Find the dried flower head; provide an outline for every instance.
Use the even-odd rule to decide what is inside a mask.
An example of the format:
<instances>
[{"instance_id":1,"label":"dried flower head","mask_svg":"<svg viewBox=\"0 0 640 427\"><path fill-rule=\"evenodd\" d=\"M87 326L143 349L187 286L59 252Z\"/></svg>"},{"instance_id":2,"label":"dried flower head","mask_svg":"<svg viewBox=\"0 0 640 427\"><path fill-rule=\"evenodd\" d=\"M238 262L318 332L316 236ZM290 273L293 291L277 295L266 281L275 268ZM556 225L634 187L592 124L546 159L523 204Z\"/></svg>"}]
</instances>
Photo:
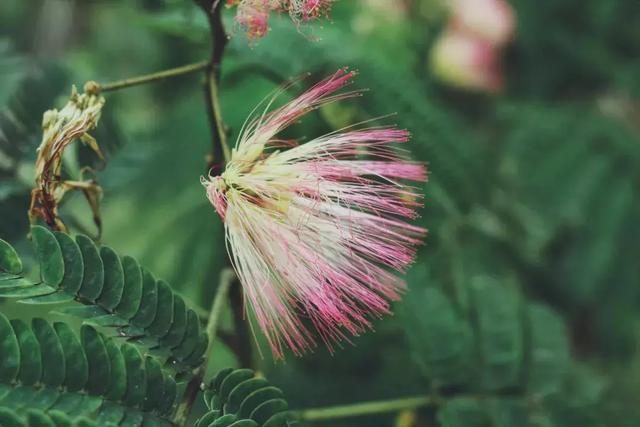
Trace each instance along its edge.
<instances>
[{"instance_id":1,"label":"dried flower head","mask_svg":"<svg viewBox=\"0 0 640 427\"><path fill-rule=\"evenodd\" d=\"M281 359L285 345L298 355L314 346L314 339L302 318L308 319L331 350L333 343L361 333L371 327L371 317L389 313L389 300L399 299L404 282L389 270L403 271L413 261L416 247L425 233L424 229L406 223L402 218L415 218L420 196L414 188L405 185L399 180L425 181L426 177L425 165L401 159L392 144L408 142L409 132L392 127L337 131L298 145L278 138L279 133L308 112L330 102L358 95L358 91L334 94L352 79L355 73L342 69L280 108L268 112L273 100L265 107L265 112L254 119L242 130L225 171L221 175L202 179L209 199L224 222L233 265L245 291L245 302L249 305L275 356Z\"/></svg>"},{"instance_id":2,"label":"dried flower head","mask_svg":"<svg viewBox=\"0 0 640 427\"><path fill-rule=\"evenodd\" d=\"M43 219L49 226L59 229L65 228L58 215L58 205L67 191L75 189L82 191L87 199L92 209L96 223L99 227L98 201L101 191L99 186L93 181L63 181L61 175L63 153L68 146L78 139L95 151L99 157L103 157L96 140L87 133L96 127L104 104L104 98L94 93L79 94L74 86L69 101L61 110L52 109L45 112L43 116L43 139L37 150L35 187L32 192L31 203L29 213L32 223L38 217Z\"/></svg>"}]
</instances>

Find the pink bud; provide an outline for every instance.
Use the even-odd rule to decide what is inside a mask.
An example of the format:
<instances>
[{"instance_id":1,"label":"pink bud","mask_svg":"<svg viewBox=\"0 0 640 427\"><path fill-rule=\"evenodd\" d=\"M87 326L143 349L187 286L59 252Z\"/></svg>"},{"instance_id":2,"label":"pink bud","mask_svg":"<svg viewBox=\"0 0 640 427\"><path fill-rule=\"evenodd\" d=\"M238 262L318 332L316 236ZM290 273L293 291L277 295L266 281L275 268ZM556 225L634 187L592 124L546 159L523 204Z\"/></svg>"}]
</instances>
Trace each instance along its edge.
<instances>
[{"instance_id":1,"label":"pink bud","mask_svg":"<svg viewBox=\"0 0 640 427\"><path fill-rule=\"evenodd\" d=\"M509 42L513 36L515 25L515 19L513 10L509 4L504 0L455 0L453 3L453 13L452 24L454 28L461 31L470 33L489 42L494 45L501 46Z\"/></svg>"},{"instance_id":2,"label":"pink bud","mask_svg":"<svg viewBox=\"0 0 640 427\"><path fill-rule=\"evenodd\" d=\"M499 62L499 57L496 48L490 43L467 34L455 31L446 31L434 45L431 52L430 63L433 72L440 80L453 86L469 89L491 92L499 91L502 86L502 77Z\"/></svg>"}]
</instances>

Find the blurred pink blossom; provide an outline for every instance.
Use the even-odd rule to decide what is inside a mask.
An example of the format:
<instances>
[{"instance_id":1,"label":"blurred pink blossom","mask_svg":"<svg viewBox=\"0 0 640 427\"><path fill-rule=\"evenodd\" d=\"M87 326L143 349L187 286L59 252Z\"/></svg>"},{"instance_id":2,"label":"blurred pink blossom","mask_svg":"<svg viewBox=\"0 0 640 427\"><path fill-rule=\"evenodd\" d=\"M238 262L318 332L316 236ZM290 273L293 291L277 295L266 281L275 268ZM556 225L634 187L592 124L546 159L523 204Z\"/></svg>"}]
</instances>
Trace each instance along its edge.
<instances>
[{"instance_id":1,"label":"blurred pink blossom","mask_svg":"<svg viewBox=\"0 0 640 427\"><path fill-rule=\"evenodd\" d=\"M488 42L464 33L453 31L445 31L432 48L430 60L433 73L443 81L456 87L494 92L500 90L503 82L499 62L498 51Z\"/></svg>"},{"instance_id":2,"label":"blurred pink blossom","mask_svg":"<svg viewBox=\"0 0 640 427\"><path fill-rule=\"evenodd\" d=\"M479 38L496 46L502 46L509 42L513 36L515 28L515 19L513 10L507 1L503 0L453 0L453 7L452 26L456 29L474 35Z\"/></svg>"},{"instance_id":3,"label":"blurred pink blossom","mask_svg":"<svg viewBox=\"0 0 640 427\"><path fill-rule=\"evenodd\" d=\"M390 312L390 300L398 299L405 283L391 271L403 271L413 262L416 249L425 233L424 229L407 223L405 218L415 218L420 196L417 189L403 184L401 180L426 181L425 165L402 159L393 145L406 143L410 137L407 131L391 127L339 130L299 144L279 139L278 134L307 113L328 103L359 95L357 91L334 93L351 81L355 73L342 69L280 108L270 109L275 97L255 109L262 112L243 128L224 172L220 175L202 179L208 197L225 224L226 238L234 267L244 290L246 304L250 307L276 358L282 358L285 346L298 355L314 347L314 339L303 319L313 326L330 349L334 343L362 333L371 327L371 319Z\"/></svg>"},{"instance_id":4,"label":"blurred pink blossom","mask_svg":"<svg viewBox=\"0 0 640 427\"><path fill-rule=\"evenodd\" d=\"M513 37L515 26L515 17L512 9L506 0L453 0L451 4L452 14L446 29L432 47L430 63L434 75L444 82L460 88L489 92L496 92L502 89L503 83L501 56L503 48Z\"/></svg>"}]
</instances>

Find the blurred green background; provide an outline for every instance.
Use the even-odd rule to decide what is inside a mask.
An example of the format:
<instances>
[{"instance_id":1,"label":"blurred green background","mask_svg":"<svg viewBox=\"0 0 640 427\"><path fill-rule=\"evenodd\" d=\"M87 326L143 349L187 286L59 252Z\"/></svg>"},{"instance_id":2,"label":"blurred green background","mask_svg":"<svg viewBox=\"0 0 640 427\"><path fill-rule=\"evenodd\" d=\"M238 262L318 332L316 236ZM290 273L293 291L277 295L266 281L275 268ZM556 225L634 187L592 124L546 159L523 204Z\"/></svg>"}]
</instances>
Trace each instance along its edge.
<instances>
[{"instance_id":1,"label":"blurred green background","mask_svg":"<svg viewBox=\"0 0 640 427\"><path fill-rule=\"evenodd\" d=\"M638 347L640 324L640 5L636 0L510 0L515 14L515 38L499 51L503 90L491 92L454 87L431 67L432 48L444 34L450 18L445 0L338 0L329 19L299 30L285 17L273 18L268 36L250 44L233 22L233 10L224 11L227 30L233 35L222 64L222 111L232 139L255 104L285 80L311 71L315 79L346 65L359 70L356 87L370 89L362 99L336 104L310 116L294 131L310 137L352 122L397 112L390 120L412 131L411 156L429 164L430 176L420 223L431 231L415 265L408 273L409 294L395 306L395 316L375 321L375 332L357 338L332 355L322 346L302 359L289 355L283 364L255 355L254 366L285 391L294 409L427 394L437 396L438 404L421 410L315 423L319 426L639 426L640 362ZM72 84L83 85L87 80L112 81L208 58L209 32L205 15L189 0L5 0L0 3L0 236L27 254L27 209L43 111L64 105ZM209 308L225 258L222 227L200 184L211 140L200 75L191 75L109 94L96 137L108 157L105 165L81 146L64 170L73 177L79 164L94 164L102 187L103 241L121 253L133 256L200 308ZM75 230L92 230L89 212L81 196L71 196L62 208L63 219ZM219 348L213 362L217 367L237 363L229 350ZM0 302L2 312L28 317L29 312L9 302Z\"/></svg>"}]
</instances>

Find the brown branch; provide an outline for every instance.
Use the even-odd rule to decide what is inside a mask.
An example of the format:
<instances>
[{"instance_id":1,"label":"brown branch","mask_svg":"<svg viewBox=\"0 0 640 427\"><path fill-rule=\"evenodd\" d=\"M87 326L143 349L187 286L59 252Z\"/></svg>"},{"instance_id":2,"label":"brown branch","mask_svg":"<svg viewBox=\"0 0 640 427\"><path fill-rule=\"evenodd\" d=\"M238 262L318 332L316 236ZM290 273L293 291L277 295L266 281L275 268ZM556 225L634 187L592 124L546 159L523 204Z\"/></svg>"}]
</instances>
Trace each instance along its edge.
<instances>
[{"instance_id":1,"label":"brown branch","mask_svg":"<svg viewBox=\"0 0 640 427\"><path fill-rule=\"evenodd\" d=\"M196 2L207 16L211 33L211 59L210 64L207 70L204 93L205 93L205 99L210 119L210 124L212 132L212 149L207 163L211 174L216 175L220 174L224 169L224 165L229 157L229 152L227 140L226 129L222 119L219 97L218 85L220 80L220 71L221 63L225 50L228 39L222 20L222 8L218 2L210 0L196 0Z\"/></svg>"},{"instance_id":2,"label":"brown branch","mask_svg":"<svg viewBox=\"0 0 640 427\"><path fill-rule=\"evenodd\" d=\"M252 339L248 324L249 320L245 318L243 290L237 277L230 290L230 300L233 318L235 333L235 343L236 355L239 360L240 366L250 368L253 366L253 362Z\"/></svg>"},{"instance_id":3,"label":"brown branch","mask_svg":"<svg viewBox=\"0 0 640 427\"><path fill-rule=\"evenodd\" d=\"M213 0L196 0L197 4L202 8L203 12L207 14L211 32L211 60L205 84L205 91L211 126L213 136L211 153L208 162L209 172L213 175L220 174L224 169L225 163L229 160L230 152L227 140L226 128L222 119L219 100L220 67L228 40L222 20L222 7L219 1ZM242 366L249 368L252 364L252 354L251 337L247 322L244 315L244 308L243 295L240 283L236 280L232 286L230 293L230 301L233 314L235 334L234 346L232 347Z\"/></svg>"},{"instance_id":4,"label":"brown branch","mask_svg":"<svg viewBox=\"0 0 640 427\"><path fill-rule=\"evenodd\" d=\"M222 59L228 39L222 21L222 9L221 2L217 0L195 0L197 5L201 8L208 18L211 32L211 42L212 46L211 59L207 68L204 91L212 135L212 148L207 162L210 175L216 175L221 174L230 156L225 126L222 117L219 99L220 68ZM235 332L233 350L243 366L250 366L252 359L250 342L247 323L244 318L242 290L238 281L234 280L229 291L229 299L233 313ZM187 385L175 417L178 425L185 423L188 418L196 398L201 388L207 364L203 363L196 371ZM214 331L208 335L210 340L214 340L217 335ZM209 348L206 355L207 361L210 354ZM220 303L217 297L214 306ZM211 315L220 310L212 310Z\"/></svg>"}]
</instances>

